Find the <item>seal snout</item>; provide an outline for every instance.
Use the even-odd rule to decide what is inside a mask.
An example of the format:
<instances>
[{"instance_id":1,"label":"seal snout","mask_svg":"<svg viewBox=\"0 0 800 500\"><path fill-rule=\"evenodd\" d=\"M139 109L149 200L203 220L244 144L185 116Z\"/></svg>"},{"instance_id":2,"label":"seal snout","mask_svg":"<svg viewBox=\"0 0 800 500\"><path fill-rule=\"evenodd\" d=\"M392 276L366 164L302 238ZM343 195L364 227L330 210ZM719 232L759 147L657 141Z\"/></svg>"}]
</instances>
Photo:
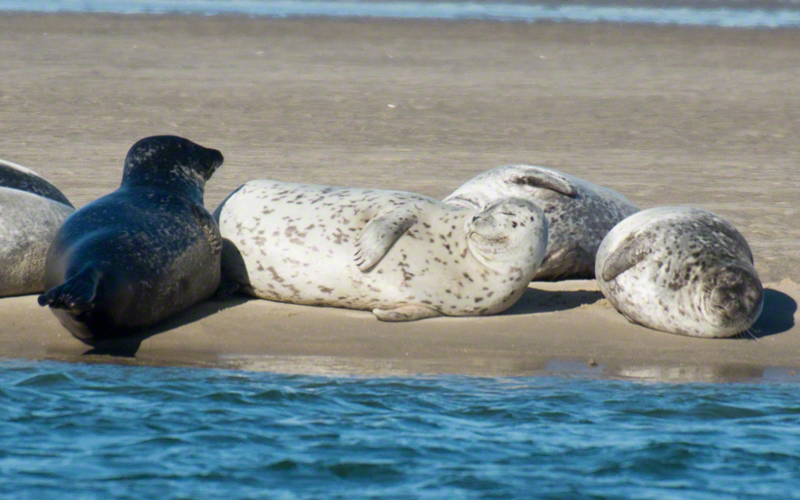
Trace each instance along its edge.
<instances>
[{"instance_id":1,"label":"seal snout","mask_svg":"<svg viewBox=\"0 0 800 500\"><path fill-rule=\"evenodd\" d=\"M208 167L205 172L205 180L209 180L213 174L224 162L224 158L221 152L215 149L205 148L205 161L204 163L208 165Z\"/></svg>"},{"instance_id":2,"label":"seal snout","mask_svg":"<svg viewBox=\"0 0 800 500\"><path fill-rule=\"evenodd\" d=\"M742 268L727 268L718 274L715 280L716 284L709 294L709 300L710 308L716 319L725 326L743 325L743 329L749 327L757 318L761 310L763 298L763 290L759 279L753 272Z\"/></svg>"}]
</instances>

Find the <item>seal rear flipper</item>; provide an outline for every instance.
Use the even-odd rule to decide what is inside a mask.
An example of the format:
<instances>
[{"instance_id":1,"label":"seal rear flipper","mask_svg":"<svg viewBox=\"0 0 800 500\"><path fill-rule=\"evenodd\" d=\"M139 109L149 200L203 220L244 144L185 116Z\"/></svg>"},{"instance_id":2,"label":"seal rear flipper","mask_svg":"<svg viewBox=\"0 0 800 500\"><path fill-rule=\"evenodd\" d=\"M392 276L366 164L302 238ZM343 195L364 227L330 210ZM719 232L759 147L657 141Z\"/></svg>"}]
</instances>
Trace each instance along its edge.
<instances>
[{"instance_id":1,"label":"seal rear flipper","mask_svg":"<svg viewBox=\"0 0 800 500\"><path fill-rule=\"evenodd\" d=\"M64 309L77 314L91 310L95 307L94 301L101 274L95 267L87 266L80 272L62 284L55 287L38 297L38 302L40 306L49 306L55 309Z\"/></svg>"},{"instance_id":2,"label":"seal rear flipper","mask_svg":"<svg viewBox=\"0 0 800 500\"><path fill-rule=\"evenodd\" d=\"M554 172L543 169L540 170L535 167L527 167L529 170L522 175L513 179L514 183L519 185L551 190L573 198L577 197L577 189L570 180Z\"/></svg>"},{"instance_id":3,"label":"seal rear flipper","mask_svg":"<svg viewBox=\"0 0 800 500\"><path fill-rule=\"evenodd\" d=\"M362 272L366 272L378 263L398 238L404 234L417 220L416 215L411 210L399 209L374 218L368 222L359 235L356 241L357 251L355 255L356 264Z\"/></svg>"},{"instance_id":4,"label":"seal rear flipper","mask_svg":"<svg viewBox=\"0 0 800 500\"><path fill-rule=\"evenodd\" d=\"M634 234L626 238L621 243L614 251L610 253L603 267L602 274L602 279L606 281L610 281L617 277L618 275L631 268L644 259L650 251L650 249L637 240Z\"/></svg>"},{"instance_id":5,"label":"seal rear flipper","mask_svg":"<svg viewBox=\"0 0 800 500\"><path fill-rule=\"evenodd\" d=\"M412 321L432 317L441 316L440 312L425 306L417 304L406 304L393 309L374 309L372 312L379 320L389 322L395 322Z\"/></svg>"}]
</instances>

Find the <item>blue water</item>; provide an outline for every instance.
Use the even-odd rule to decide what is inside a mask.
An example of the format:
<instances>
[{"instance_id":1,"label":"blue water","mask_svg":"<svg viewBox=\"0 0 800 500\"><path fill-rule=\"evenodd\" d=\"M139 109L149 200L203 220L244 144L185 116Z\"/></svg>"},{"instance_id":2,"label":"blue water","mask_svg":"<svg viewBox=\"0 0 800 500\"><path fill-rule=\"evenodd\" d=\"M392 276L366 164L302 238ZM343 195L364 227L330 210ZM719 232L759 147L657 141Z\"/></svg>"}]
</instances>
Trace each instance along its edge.
<instances>
[{"instance_id":1,"label":"blue water","mask_svg":"<svg viewBox=\"0 0 800 500\"><path fill-rule=\"evenodd\" d=\"M297 0L0 0L0 10L59 12L165 13L236 14L276 17L291 17L302 16L455 19L480 19L506 21L604 22L771 28L800 26L800 0L680 0L676 1L642 0L578 0L508 1L401 1Z\"/></svg>"},{"instance_id":2,"label":"blue water","mask_svg":"<svg viewBox=\"0 0 800 500\"><path fill-rule=\"evenodd\" d=\"M416 378L333 378L215 370L0 361L0 496L16 499L69 498L274 498L496 498L612 498L627 499L800 498L800 385L784 383L736 384L666 384L551 377L494 379L458 377Z\"/></svg>"}]
</instances>

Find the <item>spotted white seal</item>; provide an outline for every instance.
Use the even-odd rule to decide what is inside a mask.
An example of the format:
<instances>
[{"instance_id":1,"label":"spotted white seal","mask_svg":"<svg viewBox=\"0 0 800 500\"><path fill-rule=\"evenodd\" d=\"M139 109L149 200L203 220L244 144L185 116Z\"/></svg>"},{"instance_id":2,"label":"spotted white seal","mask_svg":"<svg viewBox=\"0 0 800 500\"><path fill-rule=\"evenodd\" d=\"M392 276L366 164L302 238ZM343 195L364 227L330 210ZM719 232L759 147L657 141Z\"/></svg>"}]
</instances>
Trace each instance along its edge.
<instances>
[{"instance_id":1,"label":"spotted white seal","mask_svg":"<svg viewBox=\"0 0 800 500\"><path fill-rule=\"evenodd\" d=\"M532 278L537 281L552 281L570 279L594 279L594 267L597 248L604 237L618 222L639 210L630 200L618 193L553 169L528 165L505 165L485 172L468 181L443 200L446 204L473 209L482 208L503 197L517 197L526 199L538 205L545 213L548 221L548 246L542 265Z\"/></svg>"},{"instance_id":2,"label":"spotted white seal","mask_svg":"<svg viewBox=\"0 0 800 500\"><path fill-rule=\"evenodd\" d=\"M730 222L708 211L687 207L658 207L642 211L627 218L612 229L602 242L597 254L596 271L599 288L612 305L631 321L660 331L697 337L730 337L747 329L757 320L763 305L762 286L753 264L753 256L745 239Z\"/></svg>"},{"instance_id":3,"label":"spotted white seal","mask_svg":"<svg viewBox=\"0 0 800 500\"><path fill-rule=\"evenodd\" d=\"M284 302L370 310L383 321L407 321L442 315L459 316L496 314L508 308L520 297L543 258L547 239L547 221L542 211L531 202L515 198L502 199L482 210L465 210L449 206L429 197L407 192L314 185L258 180L246 183L228 197L214 212L224 241L223 274L241 285L244 291L257 297Z\"/></svg>"},{"instance_id":4,"label":"spotted white seal","mask_svg":"<svg viewBox=\"0 0 800 500\"><path fill-rule=\"evenodd\" d=\"M44 288L44 268L47 251L56 232L65 219L74 212L74 208L63 194L53 185L31 170L11 162L0 160L0 296L20 295L41 292Z\"/></svg>"},{"instance_id":5,"label":"spotted white seal","mask_svg":"<svg viewBox=\"0 0 800 500\"><path fill-rule=\"evenodd\" d=\"M224 160L221 153L176 136L155 136L140 140L131 147L126 157L120 188L84 206L67 219L58 231L48 251L45 268L45 288L49 290L37 298L40 305L49 306L60 321L75 337L89 344L136 333L213 295L220 283L220 259L222 243L216 223L203 205L204 185Z\"/></svg>"}]
</instances>

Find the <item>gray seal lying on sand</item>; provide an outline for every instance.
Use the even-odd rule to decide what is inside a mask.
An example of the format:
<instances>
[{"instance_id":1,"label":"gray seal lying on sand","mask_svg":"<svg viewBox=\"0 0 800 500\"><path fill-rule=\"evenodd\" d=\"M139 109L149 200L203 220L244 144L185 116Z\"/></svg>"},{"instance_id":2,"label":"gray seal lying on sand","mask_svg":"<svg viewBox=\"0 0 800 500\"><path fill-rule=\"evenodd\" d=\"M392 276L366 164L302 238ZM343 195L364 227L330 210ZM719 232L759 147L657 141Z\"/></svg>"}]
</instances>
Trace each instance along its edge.
<instances>
[{"instance_id":1,"label":"gray seal lying on sand","mask_svg":"<svg viewBox=\"0 0 800 500\"><path fill-rule=\"evenodd\" d=\"M753 256L745 239L731 223L708 211L687 207L656 207L632 215L613 228L602 242L597 254L596 271L599 288L612 305L631 321L656 330L696 337L730 337L747 329L757 320L763 305L762 286L753 264Z\"/></svg>"},{"instance_id":2,"label":"gray seal lying on sand","mask_svg":"<svg viewBox=\"0 0 800 500\"><path fill-rule=\"evenodd\" d=\"M120 188L79 209L63 223L49 250L45 270L45 285L49 291L39 296L39 305L48 305L64 326L80 340L91 343L134 333L213 295L220 282L220 259L222 243L217 225L203 205L204 184L224 161L221 153L176 136L157 136L143 139L132 146L127 154Z\"/></svg>"},{"instance_id":3,"label":"gray seal lying on sand","mask_svg":"<svg viewBox=\"0 0 800 500\"><path fill-rule=\"evenodd\" d=\"M446 204L473 209L482 208L504 197L524 198L536 204L545 212L548 223L548 246L542 265L533 277L534 281L552 281L570 279L594 279L595 255L602 239L619 221L640 210L623 195L553 169L527 165L506 165L482 173L467 182L443 200Z\"/></svg>"},{"instance_id":4,"label":"gray seal lying on sand","mask_svg":"<svg viewBox=\"0 0 800 500\"><path fill-rule=\"evenodd\" d=\"M4 160L0 160L0 296L6 296L36 293L44 290L44 268L47 251L56 232L65 219L74 212L74 208L63 194L54 186L34 172L24 167Z\"/></svg>"},{"instance_id":5,"label":"gray seal lying on sand","mask_svg":"<svg viewBox=\"0 0 800 500\"><path fill-rule=\"evenodd\" d=\"M214 213L224 239L223 274L241 285L244 291L257 297L284 302L370 310L383 321L407 321L442 315L459 316L496 314L508 308L520 297L543 258L547 240L547 221L542 211L532 203L517 198L502 199L484 209L465 210L445 205L435 199L408 192L288 183L266 180L248 181L226 199Z\"/></svg>"}]
</instances>

